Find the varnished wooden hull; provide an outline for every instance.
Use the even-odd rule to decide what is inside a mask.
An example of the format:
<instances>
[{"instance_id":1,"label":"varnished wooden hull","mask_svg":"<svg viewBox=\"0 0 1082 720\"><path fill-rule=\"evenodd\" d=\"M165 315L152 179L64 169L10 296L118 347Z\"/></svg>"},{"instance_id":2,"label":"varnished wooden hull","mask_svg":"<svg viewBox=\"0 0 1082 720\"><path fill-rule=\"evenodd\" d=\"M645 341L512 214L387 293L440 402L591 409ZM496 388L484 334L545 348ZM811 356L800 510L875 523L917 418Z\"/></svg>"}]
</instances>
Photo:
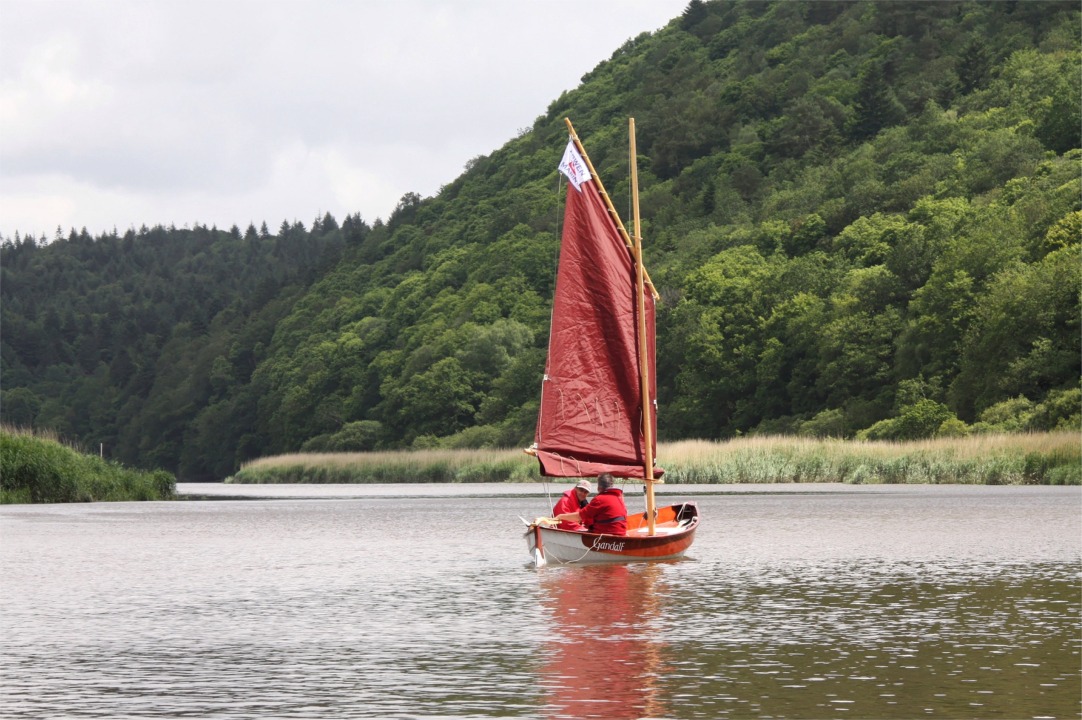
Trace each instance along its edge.
<instances>
[{"instance_id":1,"label":"varnished wooden hull","mask_svg":"<svg viewBox=\"0 0 1082 720\"><path fill-rule=\"evenodd\" d=\"M693 542L699 519L697 507L693 501L659 508L653 536L648 535L646 512L628 516L628 533L624 536L568 531L533 524L525 534L530 555L538 566L551 562L565 564L613 563L668 560L682 557Z\"/></svg>"}]
</instances>

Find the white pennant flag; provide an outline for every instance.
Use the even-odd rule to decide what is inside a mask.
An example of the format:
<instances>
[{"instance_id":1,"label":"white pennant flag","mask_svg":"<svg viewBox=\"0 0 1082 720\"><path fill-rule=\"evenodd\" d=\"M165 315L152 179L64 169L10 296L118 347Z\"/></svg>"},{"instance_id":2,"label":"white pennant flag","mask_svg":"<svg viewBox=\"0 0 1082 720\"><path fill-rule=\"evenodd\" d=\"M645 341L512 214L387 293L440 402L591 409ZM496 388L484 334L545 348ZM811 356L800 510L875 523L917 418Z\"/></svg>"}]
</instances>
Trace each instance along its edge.
<instances>
[{"instance_id":1,"label":"white pennant flag","mask_svg":"<svg viewBox=\"0 0 1082 720\"><path fill-rule=\"evenodd\" d=\"M591 177L588 167L576 148L573 140L569 140L567 147L559 166L559 170L565 175L576 190L580 190L583 183L591 179Z\"/></svg>"}]
</instances>

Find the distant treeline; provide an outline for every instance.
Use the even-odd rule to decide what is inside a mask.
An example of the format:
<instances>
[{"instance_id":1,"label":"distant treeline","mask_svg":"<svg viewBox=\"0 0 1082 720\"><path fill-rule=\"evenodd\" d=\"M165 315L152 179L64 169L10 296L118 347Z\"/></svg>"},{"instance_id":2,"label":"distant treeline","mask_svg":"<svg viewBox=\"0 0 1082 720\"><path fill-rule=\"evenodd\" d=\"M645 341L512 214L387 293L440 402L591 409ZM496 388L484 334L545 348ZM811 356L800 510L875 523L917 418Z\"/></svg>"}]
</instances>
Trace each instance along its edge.
<instances>
[{"instance_id":1,"label":"distant treeline","mask_svg":"<svg viewBox=\"0 0 1082 720\"><path fill-rule=\"evenodd\" d=\"M0 427L0 503L49 503L111 501L167 500L176 497L176 482L174 476L163 470L148 472L133 470L95 456L83 453L63 444L57 439L7 427Z\"/></svg>"},{"instance_id":2,"label":"distant treeline","mask_svg":"<svg viewBox=\"0 0 1082 720\"><path fill-rule=\"evenodd\" d=\"M659 431L662 441L778 434L888 440L1080 428L1080 288L1082 284L1082 90L1079 4L1072 2L693 2L667 28L631 39L506 145L471 162L433 198L407 194L387 221L368 224L359 215L238 228L134 228L97 237L59 230L54 238L6 237L0 250L0 412L7 423L49 429L133 466L167 468L186 480L225 478L252 458L294 452L514 447L533 439L562 210L556 171L570 116L619 209L627 205L627 116L636 117L646 260L658 290Z\"/></svg>"}]
</instances>

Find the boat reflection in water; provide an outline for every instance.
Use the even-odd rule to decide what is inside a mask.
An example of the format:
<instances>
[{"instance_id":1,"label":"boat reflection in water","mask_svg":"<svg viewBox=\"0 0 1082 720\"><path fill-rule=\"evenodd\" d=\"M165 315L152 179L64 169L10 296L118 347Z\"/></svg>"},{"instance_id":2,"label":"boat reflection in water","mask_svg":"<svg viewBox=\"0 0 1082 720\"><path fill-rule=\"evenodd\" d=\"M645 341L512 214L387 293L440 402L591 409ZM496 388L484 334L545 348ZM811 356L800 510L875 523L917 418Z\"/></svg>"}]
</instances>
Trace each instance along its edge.
<instances>
[{"instance_id":1,"label":"boat reflection in water","mask_svg":"<svg viewBox=\"0 0 1082 720\"><path fill-rule=\"evenodd\" d=\"M551 638L545 649L546 658L541 671L541 682L546 695L546 715L551 718L633 718L665 716L665 708L659 705L658 680L664 669L665 647L657 635L656 621L660 616L662 603L656 594L655 586L662 571L661 564L569 566L548 569L541 574L542 605L550 616Z\"/></svg>"}]
</instances>

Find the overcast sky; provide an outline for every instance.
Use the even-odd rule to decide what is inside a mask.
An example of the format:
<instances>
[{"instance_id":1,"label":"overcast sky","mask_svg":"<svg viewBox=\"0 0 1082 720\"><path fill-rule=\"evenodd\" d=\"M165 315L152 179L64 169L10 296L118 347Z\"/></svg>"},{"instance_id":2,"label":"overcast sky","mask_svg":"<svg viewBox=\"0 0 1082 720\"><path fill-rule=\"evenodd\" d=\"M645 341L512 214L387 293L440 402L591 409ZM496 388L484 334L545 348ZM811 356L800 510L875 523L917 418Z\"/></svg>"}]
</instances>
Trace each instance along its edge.
<instances>
[{"instance_id":1,"label":"overcast sky","mask_svg":"<svg viewBox=\"0 0 1082 720\"><path fill-rule=\"evenodd\" d=\"M154 224L240 226L266 221L273 233L284 220L310 222L329 210L338 220L357 211L368 223L387 216L407 191L429 197L460 175L469 159L496 150L546 111L549 104L633 36L658 29L682 12L688 0L130 0L0 0L0 234L53 238L57 227L87 229L92 235Z\"/></svg>"}]
</instances>

